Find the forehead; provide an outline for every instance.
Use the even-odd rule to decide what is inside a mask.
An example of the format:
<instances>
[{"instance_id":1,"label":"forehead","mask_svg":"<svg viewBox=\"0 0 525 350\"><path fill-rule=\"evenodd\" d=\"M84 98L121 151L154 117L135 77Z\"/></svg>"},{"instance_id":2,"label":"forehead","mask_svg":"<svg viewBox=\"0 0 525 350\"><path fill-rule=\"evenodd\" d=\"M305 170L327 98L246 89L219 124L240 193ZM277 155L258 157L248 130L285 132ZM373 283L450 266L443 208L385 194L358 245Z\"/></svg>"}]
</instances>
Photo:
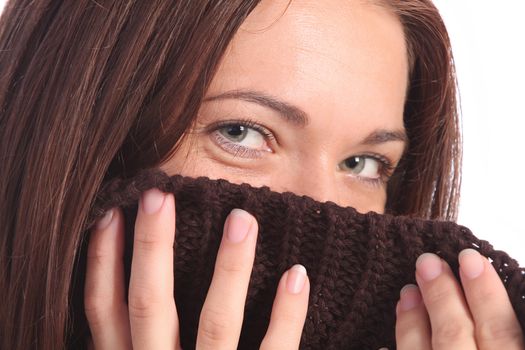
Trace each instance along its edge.
<instances>
[{"instance_id":1,"label":"forehead","mask_svg":"<svg viewBox=\"0 0 525 350\"><path fill-rule=\"evenodd\" d=\"M361 1L321 0L263 0L249 16L231 42L212 82L209 94L215 94L230 90L247 89L270 93L301 107L310 115L351 117L354 122L362 120L368 123L375 121L383 126L401 127L408 72L406 48L402 25L394 14L385 8Z\"/></svg>"}]
</instances>

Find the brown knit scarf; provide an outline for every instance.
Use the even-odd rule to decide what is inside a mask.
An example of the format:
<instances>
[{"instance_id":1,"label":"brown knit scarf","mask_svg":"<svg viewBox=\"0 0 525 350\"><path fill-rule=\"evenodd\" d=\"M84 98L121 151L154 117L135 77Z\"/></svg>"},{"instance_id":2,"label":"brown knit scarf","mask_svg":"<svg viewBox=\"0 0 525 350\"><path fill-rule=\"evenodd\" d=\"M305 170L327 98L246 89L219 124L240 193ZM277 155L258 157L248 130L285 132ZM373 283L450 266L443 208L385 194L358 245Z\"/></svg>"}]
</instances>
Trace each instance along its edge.
<instances>
[{"instance_id":1,"label":"brown knit scarf","mask_svg":"<svg viewBox=\"0 0 525 350\"><path fill-rule=\"evenodd\" d=\"M138 199L142 192L153 187L175 194L176 204L175 298L180 321L182 348L187 350L195 347L199 315L212 277L215 260L226 217L233 208L241 208L256 216L260 228L255 259L246 304L239 349L257 349L266 331L278 281L282 274L295 263L302 263L307 269L311 284L308 313L302 336L301 349L377 349L384 347L395 349L395 306L399 298L399 291L406 283L415 283L415 260L424 252L436 253L449 263L458 278L458 253L465 248L473 248L491 259L505 286L523 329L525 329L524 270L504 252L494 250L488 242L477 239L468 229L451 222L433 221L372 213L360 214L350 207L344 208L331 202L321 203L305 196L273 192L268 187L254 188L247 184L238 185L222 180L176 176L170 177L157 170L147 170L127 180L114 180L103 188L94 207L89 226L109 208L119 206L124 209L126 220L126 262L128 279L131 256L133 231Z\"/></svg>"}]
</instances>

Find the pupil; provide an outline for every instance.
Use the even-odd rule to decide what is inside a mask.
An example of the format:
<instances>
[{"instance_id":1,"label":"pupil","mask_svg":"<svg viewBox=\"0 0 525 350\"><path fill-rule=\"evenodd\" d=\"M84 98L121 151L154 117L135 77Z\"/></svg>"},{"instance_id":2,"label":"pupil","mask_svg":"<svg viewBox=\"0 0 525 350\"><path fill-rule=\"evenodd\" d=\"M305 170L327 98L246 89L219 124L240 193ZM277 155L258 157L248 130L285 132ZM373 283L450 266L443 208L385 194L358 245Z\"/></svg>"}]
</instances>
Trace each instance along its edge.
<instances>
[{"instance_id":1,"label":"pupil","mask_svg":"<svg viewBox=\"0 0 525 350\"><path fill-rule=\"evenodd\" d=\"M244 131L244 127L241 125L233 125L228 128L228 133L229 135L237 137L242 135Z\"/></svg>"},{"instance_id":2,"label":"pupil","mask_svg":"<svg viewBox=\"0 0 525 350\"><path fill-rule=\"evenodd\" d=\"M360 165L361 161L360 157L352 157L354 158L347 159L345 162L347 167L352 168L352 169Z\"/></svg>"}]
</instances>

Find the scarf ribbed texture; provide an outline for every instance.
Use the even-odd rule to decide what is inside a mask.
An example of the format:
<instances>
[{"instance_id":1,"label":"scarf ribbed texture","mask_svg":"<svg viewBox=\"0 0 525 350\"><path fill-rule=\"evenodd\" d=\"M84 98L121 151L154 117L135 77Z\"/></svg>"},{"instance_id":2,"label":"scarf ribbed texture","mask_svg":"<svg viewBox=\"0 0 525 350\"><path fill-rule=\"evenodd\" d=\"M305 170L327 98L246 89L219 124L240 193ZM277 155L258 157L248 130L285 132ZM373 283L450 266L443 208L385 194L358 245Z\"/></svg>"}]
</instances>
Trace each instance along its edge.
<instances>
[{"instance_id":1,"label":"scarf ribbed texture","mask_svg":"<svg viewBox=\"0 0 525 350\"><path fill-rule=\"evenodd\" d=\"M395 349L395 308L401 288L408 283L415 283L415 260L424 252L436 253L448 263L459 279L457 253L466 248L472 248L490 258L505 286L523 329L525 329L524 270L504 252L495 250L488 242L478 239L466 228L451 222L426 220L401 216L382 215L374 213L361 214L351 207L343 208L331 202L322 203L305 196L271 191L268 187L256 188L246 184L233 184L225 180L211 180L205 177L191 178L177 175L171 177L158 170L146 170L129 179L117 179L106 184L98 195L88 227L108 209L117 206L123 209L126 220L126 247L125 266L128 280L132 249L132 239L138 200L142 192L153 187L176 195L175 297L181 326L181 346L186 350L195 348L199 316L213 273L216 255L222 235L225 219L233 208L245 209L257 218L259 230L255 261L248 292L239 349L257 349L266 331L278 282L283 273L297 262L306 267L311 285L308 313L301 340L301 349L377 349L384 347Z\"/></svg>"}]
</instances>

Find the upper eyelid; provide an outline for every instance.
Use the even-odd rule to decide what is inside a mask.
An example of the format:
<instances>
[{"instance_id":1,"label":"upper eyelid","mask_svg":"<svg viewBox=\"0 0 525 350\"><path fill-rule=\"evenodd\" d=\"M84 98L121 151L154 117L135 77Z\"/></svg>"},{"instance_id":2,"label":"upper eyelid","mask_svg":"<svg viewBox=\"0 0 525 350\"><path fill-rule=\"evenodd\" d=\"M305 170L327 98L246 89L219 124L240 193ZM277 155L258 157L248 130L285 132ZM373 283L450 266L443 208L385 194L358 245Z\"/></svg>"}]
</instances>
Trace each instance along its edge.
<instances>
[{"instance_id":1,"label":"upper eyelid","mask_svg":"<svg viewBox=\"0 0 525 350\"><path fill-rule=\"evenodd\" d=\"M371 158L376 160L385 165L389 165L393 167L395 163L394 161L393 161L388 157L384 155L377 153L374 152L372 153L365 152L360 154L352 155L349 157L359 157L359 156Z\"/></svg>"},{"instance_id":2,"label":"upper eyelid","mask_svg":"<svg viewBox=\"0 0 525 350\"><path fill-rule=\"evenodd\" d=\"M262 134L266 138L272 140L276 140L274 133L268 128L260 124L255 121L248 119L242 120L244 119L234 119L230 120L225 120L214 122L208 125L205 130L211 133L223 127L231 125L242 125L246 127L254 130Z\"/></svg>"}]
</instances>

